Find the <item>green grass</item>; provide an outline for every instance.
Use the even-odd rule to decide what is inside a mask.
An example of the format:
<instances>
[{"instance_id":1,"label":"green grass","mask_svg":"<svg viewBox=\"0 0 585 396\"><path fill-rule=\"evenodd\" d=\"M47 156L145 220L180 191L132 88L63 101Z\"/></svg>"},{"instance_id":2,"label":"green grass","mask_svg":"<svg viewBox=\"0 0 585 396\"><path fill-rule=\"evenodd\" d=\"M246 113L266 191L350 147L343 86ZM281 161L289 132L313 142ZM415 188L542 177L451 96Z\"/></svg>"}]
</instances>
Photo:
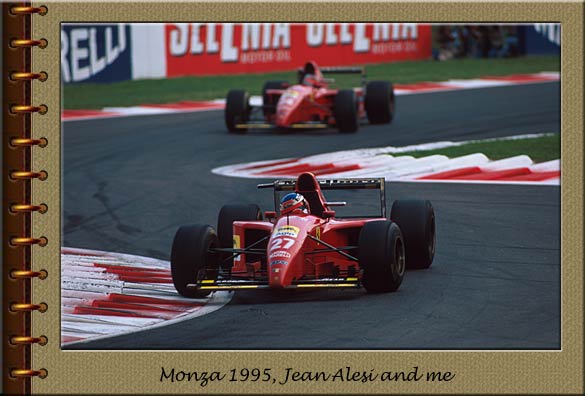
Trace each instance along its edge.
<instances>
[{"instance_id":1,"label":"green grass","mask_svg":"<svg viewBox=\"0 0 585 396\"><path fill-rule=\"evenodd\" d=\"M259 94L263 83L268 80L287 80L294 83L296 72L291 72L198 77L184 77L168 79L144 80L104 84L68 84L63 86L63 103L65 109L98 109L110 106L129 106L147 103L170 103L185 100L206 100L223 98L229 90L235 88L246 89L252 94ZM442 81L450 79L460 79L473 78L488 75L503 75L521 73L532 73L544 71L560 71L560 61L558 56L532 56L528 57L505 59L458 59L442 62L433 61L403 62L372 65L366 67L368 79L372 80L381 79L403 84L426 81ZM356 76L337 76L338 86L351 86L357 83Z\"/></svg>"},{"instance_id":2,"label":"green grass","mask_svg":"<svg viewBox=\"0 0 585 396\"><path fill-rule=\"evenodd\" d=\"M502 159L524 154L529 156L536 163L544 162L557 159L560 159L560 135L556 134L530 138L498 140L479 141L458 146L444 148L440 149L405 152L398 154L400 156L408 155L417 158L438 154L453 158L476 153L482 153L492 160Z\"/></svg>"}]
</instances>

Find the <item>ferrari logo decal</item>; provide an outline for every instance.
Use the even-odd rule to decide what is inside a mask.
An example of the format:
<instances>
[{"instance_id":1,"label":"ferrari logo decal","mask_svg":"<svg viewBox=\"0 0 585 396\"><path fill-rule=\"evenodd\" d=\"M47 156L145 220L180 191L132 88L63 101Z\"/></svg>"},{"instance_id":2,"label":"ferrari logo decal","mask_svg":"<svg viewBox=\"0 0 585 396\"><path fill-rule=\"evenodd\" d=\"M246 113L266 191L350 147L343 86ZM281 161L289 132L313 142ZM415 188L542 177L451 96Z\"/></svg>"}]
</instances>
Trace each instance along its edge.
<instances>
[{"instance_id":1,"label":"ferrari logo decal","mask_svg":"<svg viewBox=\"0 0 585 396\"><path fill-rule=\"evenodd\" d=\"M321 238L321 229L322 228L318 227L316 229L316 238L319 239Z\"/></svg>"}]
</instances>

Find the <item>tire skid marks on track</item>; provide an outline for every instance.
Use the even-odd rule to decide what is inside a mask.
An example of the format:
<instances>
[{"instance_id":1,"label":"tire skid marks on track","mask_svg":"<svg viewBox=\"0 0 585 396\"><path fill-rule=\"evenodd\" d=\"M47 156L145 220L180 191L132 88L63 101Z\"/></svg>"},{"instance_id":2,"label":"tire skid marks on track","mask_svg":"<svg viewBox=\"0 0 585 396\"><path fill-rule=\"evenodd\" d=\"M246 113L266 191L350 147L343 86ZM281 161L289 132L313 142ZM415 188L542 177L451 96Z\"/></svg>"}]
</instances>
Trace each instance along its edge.
<instances>
[{"instance_id":1,"label":"tire skid marks on track","mask_svg":"<svg viewBox=\"0 0 585 396\"><path fill-rule=\"evenodd\" d=\"M443 82L424 82L409 84L394 84L395 95L407 95L457 90L485 88L504 86L540 83L560 80L560 72L542 72L533 74L521 74L505 76L487 76L476 79L462 80L451 80ZM160 104L147 104L129 107L108 107L101 110L62 110L62 121L86 120L100 118L110 118L184 112L193 112L223 109L225 104L224 98L211 101L184 101L176 103ZM261 105L263 99L259 96L252 96L251 103L255 105Z\"/></svg>"},{"instance_id":2,"label":"tire skid marks on track","mask_svg":"<svg viewBox=\"0 0 585 396\"><path fill-rule=\"evenodd\" d=\"M263 161L225 166L213 169L213 173L226 176L248 178L295 178L300 172L311 172L320 177L334 178L349 177L384 177L388 181L438 181L467 182L560 184L560 160L556 160L535 164L530 157L523 155L492 161L482 153L476 153L454 158L449 158L443 155L433 155L417 158L410 156L394 156L403 152L416 151L459 146L470 142L439 142L405 147L389 147L340 151L299 158L278 159L271 161ZM544 135L521 135L497 140L515 139L540 136Z\"/></svg>"},{"instance_id":3,"label":"tire skid marks on track","mask_svg":"<svg viewBox=\"0 0 585 396\"><path fill-rule=\"evenodd\" d=\"M62 345L104 338L160 326L206 314L223 307L231 298L232 293L222 292L214 292L209 298L195 299L182 298L175 292L168 262L145 257L116 253L103 252L81 249L63 248L61 255L61 309Z\"/></svg>"}]
</instances>

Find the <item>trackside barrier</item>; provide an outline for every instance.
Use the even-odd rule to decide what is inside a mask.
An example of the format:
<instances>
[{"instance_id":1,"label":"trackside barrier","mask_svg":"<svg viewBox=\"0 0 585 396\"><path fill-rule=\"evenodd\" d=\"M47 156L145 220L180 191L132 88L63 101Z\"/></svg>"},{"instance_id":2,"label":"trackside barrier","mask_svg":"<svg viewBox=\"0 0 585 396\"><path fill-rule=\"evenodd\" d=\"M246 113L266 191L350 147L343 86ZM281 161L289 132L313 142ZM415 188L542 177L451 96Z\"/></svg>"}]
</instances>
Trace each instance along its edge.
<instances>
[{"instance_id":1,"label":"trackside barrier","mask_svg":"<svg viewBox=\"0 0 585 396\"><path fill-rule=\"evenodd\" d=\"M431 59L432 43L431 25L407 23L403 24L381 23L319 23L301 24L279 23L250 23L242 24L194 23L156 24L136 23L132 24L63 24L61 30L61 68L62 78L65 83L91 82L100 83L151 78L165 78L190 75L206 75L252 73L293 70L310 60L315 60L320 66L343 66L412 60ZM518 25L520 54L560 54L561 24L548 23Z\"/></svg>"},{"instance_id":2,"label":"trackside barrier","mask_svg":"<svg viewBox=\"0 0 585 396\"><path fill-rule=\"evenodd\" d=\"M89 82L111 82L131 79L164 78L191 75L209 75L264 72L296 69L310 59L323 66L341 66L410 60L431 59L431 25L378 23L374 24L352 23L321 23L301 24L279 23L178 23L169 24L64 24L61 30L61 51L62 75L64 83Z\"/></svg>"}]
</instances>

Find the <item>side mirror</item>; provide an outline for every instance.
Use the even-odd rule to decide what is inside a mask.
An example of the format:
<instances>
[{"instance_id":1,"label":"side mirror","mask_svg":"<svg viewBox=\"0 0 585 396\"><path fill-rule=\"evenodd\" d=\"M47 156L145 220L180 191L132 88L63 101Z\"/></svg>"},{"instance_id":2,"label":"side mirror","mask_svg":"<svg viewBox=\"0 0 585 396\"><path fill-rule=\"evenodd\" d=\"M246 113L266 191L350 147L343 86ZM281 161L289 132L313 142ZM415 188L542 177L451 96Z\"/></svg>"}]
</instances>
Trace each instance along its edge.
<instances>
[{"instance_id":1,"label":"side mirror","mask_svg":"<svg viewBox=\"0 0 585 396\"><path fill-rule=\"evenodd\" d=\"M276 212L272 211L265 211L264 215L266 219L271 220L275 218L276 218Z\"/></svg>"},{"instance_id":2,"label":"side mirror","mask_svg":"<svg viewBox=\"0 0 585 396\"><path fill-rule=\"evenodd\" d=\"M336 212L332 210L324 210L322 216L327 219L335 217Z\"/></svg>"}]
</instances>

